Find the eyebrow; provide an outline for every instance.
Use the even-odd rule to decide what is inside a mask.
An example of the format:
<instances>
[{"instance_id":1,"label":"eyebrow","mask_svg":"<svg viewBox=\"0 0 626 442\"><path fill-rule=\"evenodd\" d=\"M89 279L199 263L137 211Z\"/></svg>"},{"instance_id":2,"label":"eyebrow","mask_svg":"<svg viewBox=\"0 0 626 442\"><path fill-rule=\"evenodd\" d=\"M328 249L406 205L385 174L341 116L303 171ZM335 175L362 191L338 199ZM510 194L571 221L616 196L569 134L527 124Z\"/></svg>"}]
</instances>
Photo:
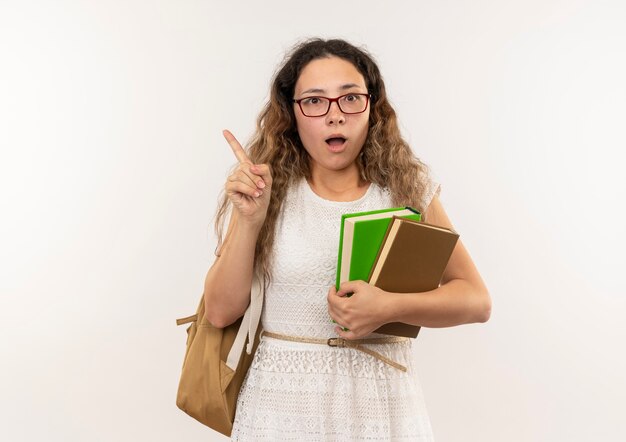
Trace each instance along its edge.
<instances>
[{"instance_id":1,"label":"eyebrow","mask_svg":"<svg viewBox=\"0 0 626 442\"><path fill-rule=\"evenodd\" d=\"M363 87L362 86L354 83L348 83L348 84L341 85L339 89L343 91L344 90ZM302 92L302 94L315 93L325 93L326 91L325 89L315 88L311 88Z\"/></svg>"}]
</instances>

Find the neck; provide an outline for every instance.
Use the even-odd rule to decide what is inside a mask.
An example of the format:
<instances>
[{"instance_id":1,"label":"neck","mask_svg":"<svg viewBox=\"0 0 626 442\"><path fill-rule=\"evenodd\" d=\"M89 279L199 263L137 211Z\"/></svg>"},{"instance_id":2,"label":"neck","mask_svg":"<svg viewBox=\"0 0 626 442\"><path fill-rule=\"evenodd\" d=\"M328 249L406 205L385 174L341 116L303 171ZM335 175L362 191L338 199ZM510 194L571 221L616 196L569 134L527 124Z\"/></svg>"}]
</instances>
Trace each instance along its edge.
<instances>
[{"instance_id":1,"label":"neck","mask_svg":"<svg viewBox=\"0 0 626 442\"><path fill-rule=\"evenodd\" d=\"M360 177L357 165L340 171L333 171L321 170L318 168L314 168L309 183L312 190L318 195L326 199L337 201L351 201L360 198L367 190L369 183Z\"/></svg>"}]
</instances>

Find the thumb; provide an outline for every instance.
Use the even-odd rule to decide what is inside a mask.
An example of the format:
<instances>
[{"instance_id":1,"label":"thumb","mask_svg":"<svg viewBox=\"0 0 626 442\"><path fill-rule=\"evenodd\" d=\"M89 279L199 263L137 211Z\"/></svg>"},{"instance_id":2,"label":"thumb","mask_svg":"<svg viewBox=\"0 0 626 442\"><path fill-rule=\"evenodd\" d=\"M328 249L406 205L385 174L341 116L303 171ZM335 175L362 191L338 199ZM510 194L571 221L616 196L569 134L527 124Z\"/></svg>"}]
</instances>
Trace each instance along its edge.
<instances>
[{"instance_id":1,"label":"thumb","mask_svg":"<svg viewBox=\"0 0 626 442\"><path fill-rule=\"evenodd\" d=\"M353 293L357 292L364 282L359 280L349 281L345 282L340 285L339 291L337 291L337 295L342 297L346 296L350 297Z\"/></svg>"}]
</instances>

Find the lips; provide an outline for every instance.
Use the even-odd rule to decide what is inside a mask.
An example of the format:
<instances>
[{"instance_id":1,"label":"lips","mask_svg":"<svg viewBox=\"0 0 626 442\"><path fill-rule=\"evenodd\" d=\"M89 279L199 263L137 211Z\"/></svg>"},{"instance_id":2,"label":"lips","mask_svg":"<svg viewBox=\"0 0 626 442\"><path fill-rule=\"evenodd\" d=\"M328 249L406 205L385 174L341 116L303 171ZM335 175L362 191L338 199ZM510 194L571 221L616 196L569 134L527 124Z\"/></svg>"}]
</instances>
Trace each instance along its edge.
<instances>
[{"instance_id":1,"label":"lips","mask_svg":"<svg viewBox=\"0 0 626 442\"><path fill-rule=\"evenodd\" d=\"M326 140L326 143L330 145L328 146L335 147L340 146L344 144L345 140L346 139L338 137L334 137Z\"/></svg>"},{"instance_id":2,"label":"lips","mask_svg":"<svg viewBox=\"0 0 626 442\"><path fill-rule=\"evenodd\" d=\"M339 134L333 134L325 140L328 145L332 147L338 147L344 144L346 140L346 139L343 135Z\"/></svg>"},{"instance_id":3,"label":"lips","mask_svg":"<svg viewBox=\"0 0 626 442\"><path fill-rule=\"evenodd\" d=\"M339 133L333 133L325 139L326 144L327 143L329 151L333 153L340 153L344 151L346 147L346 143L347 139L343 134Z\"/></svg>"}]
</instances>

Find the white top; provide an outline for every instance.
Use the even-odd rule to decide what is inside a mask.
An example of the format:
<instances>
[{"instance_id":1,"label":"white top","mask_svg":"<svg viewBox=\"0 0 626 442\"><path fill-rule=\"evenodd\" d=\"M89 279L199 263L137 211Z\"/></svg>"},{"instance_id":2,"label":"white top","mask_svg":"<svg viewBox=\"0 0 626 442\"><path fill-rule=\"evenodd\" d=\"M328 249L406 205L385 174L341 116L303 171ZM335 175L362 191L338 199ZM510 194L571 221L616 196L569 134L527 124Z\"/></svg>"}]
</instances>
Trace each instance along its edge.
<instances>
[{"instance_id":1,"label":"white top","mask_svg":"<svg viewBox=\"0 0 626 442\"><path fill-rule=\"evenodd\" d=\"M232 436L232 440L311 441L405 440L416 441L433 441L432 432L417 375L410 341L400 343L368 345L372 349L408 367L405 373L355 349L330 347L324 345L290 342L263 337L240 393ZM299 183L288 190L277 226L274 250L272 279L265 294L262 321L263 330L292 336L327 338L337 336L328 312L327 295L329 288L335 283L341 214L394 207L389 192L372 183L363 197L355 201L341 202L325 200L314 193L303 178ZM429 181L424 201L425 208L440 187Z\"/></svg>"}]
</instances>

